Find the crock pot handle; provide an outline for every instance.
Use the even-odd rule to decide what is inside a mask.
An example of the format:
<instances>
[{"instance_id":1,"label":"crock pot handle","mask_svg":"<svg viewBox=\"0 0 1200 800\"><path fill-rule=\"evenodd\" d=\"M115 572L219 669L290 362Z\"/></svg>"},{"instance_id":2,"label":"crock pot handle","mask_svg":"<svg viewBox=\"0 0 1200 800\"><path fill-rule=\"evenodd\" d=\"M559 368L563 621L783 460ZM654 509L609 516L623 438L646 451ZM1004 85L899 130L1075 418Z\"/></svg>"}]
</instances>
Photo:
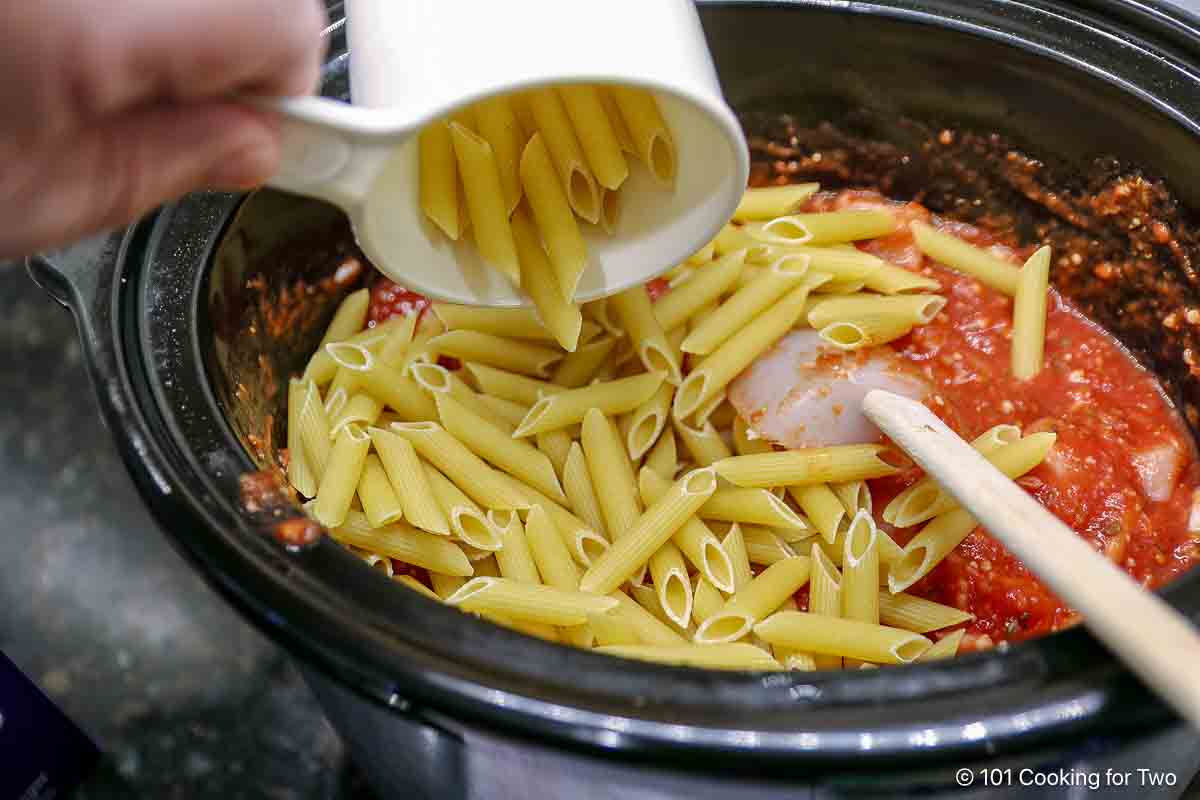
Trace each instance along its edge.
<instances>
[{"instance_id":1,"label":"crock pot handle","mask_svg":"<svg viewBox=\"0 0 1200 800\"><path fill-rule=\"evenodd\" d=\"M32 279L58 302L74 311L78 317L93 306L100 286L109 284L105 272L111 272L116 263L116 255L123 237L123 231L90 237L62 250L30 256L26 262L27 270Z\"/></svg>"}]
</instances>

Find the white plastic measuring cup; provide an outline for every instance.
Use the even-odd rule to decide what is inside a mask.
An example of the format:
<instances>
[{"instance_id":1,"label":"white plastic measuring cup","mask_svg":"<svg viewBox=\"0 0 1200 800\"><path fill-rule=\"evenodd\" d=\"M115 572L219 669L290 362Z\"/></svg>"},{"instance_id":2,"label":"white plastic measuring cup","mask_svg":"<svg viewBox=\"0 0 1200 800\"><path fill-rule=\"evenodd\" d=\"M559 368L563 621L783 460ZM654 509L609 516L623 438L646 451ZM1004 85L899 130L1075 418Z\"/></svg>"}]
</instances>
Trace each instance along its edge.
<instances>
[{"instance_id":1,"label":"white plastic measuring cup","mask_svg":"<svg viewBox=\"0 0 1200 800\"><path fill-rule=\"evenodd\" d=\"M471 244L447 241L424 216L418 203L417 133L425 123L488 96L550 84L581 82L643 86L654 92L675 142L677 175L673 188L659 186L642 164L633 165L620 193L623 205L615 233L584 232L592 259L579 284L577 299L587 301L639 284L668 269L707 243L730 217L746 185L749 155L739 124L723 97L692 0L610 0L600 4L550 0L347 0L353 106L320 98L289 98L271 103L283 115L285 151L282 169L269 185L331 202L346 211L363 252L383 272L408 288L448 301L493 306L527 305L529 301L496 270L484 264Z\"/></svg>"}]
</instances>

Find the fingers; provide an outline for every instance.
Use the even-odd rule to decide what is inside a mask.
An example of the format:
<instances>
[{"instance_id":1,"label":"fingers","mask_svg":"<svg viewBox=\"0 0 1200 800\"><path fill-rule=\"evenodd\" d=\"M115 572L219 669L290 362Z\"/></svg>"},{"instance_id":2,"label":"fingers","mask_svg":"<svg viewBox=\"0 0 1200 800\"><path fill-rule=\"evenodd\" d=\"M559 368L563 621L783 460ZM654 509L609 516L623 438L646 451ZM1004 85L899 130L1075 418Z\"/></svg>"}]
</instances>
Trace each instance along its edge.
<instances>
[{"instance_id":1,"label":"fingers","mask_svg":"<svg viewBox=\"0 0 1200 800\"><path fill-rule=\"evenodd\" d=\"M133 107L231 97L238 94L294 95L311 93L316 86L323 52L322 31L326 19L320 0L128 0L104 5L102 14L92 0L39 0L32 11L44 25L36 48L42 68L38 78L50 92L61 94L60 108L90 120L122 112Z\"/></svg>"},{"instance_id":2,"label":"fingers","mask_svg":"<svg viewBox=\"0 0 1200 800\"><path fill-rule=\"evenodd\" d=\"M244 189L261 183L275 171L280 154L277 126L269 116L230 103L156 108L116 119L110 124L86 131L80 139L61 146L48 146L44 154L31 154L26 164L41 164L41 169L25 171L23 185L12 186L8 179L0 179L0 202L21 217L0 228L0 256L26 253L128 223L157 206L198 188Z\"/></svg>"}]
</instances>

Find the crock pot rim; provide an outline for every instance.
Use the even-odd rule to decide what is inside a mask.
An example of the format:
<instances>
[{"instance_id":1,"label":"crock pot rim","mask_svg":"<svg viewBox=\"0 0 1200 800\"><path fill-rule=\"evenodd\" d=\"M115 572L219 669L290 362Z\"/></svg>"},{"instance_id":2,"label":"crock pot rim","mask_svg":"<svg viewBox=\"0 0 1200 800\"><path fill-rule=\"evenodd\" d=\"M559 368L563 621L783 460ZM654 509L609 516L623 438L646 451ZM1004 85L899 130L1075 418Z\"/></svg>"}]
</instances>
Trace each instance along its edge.
<instances>
[{"instance_id":1,"label":"crock pot rim","mask_svg":"<svg viewBox=\"0 0 1200 800\"><path fill-rule=\"evenodd\" d=\"M912 676L947 677L1003 663L1044 671L1052 656L1069 650L1096 656L1098 664L1085 675L1073 674L1057 685L1060 694L1042 693L1022 711L1006 704L1003 716L1013 719L1051 709L1052 720L1029 727L1033 734L999 730L983 739L952 733L978 720L968 705L964 714L914 718L897 727L875 726L901 746L862 747L862 727L821 732L820 708L805 707L793 733L763 731L751 736L748 726L707 727L673 724L638 711L636 700L622 712L599 713L539 699L540 686L500 690L486 686L489 676L464 683L462 665L412 650L389 669L365 669L364 662L382 642L369 613L349 614L319 605L342 602L342 597L294 590L317 561L367 574L377 589L395 589L328 542L310 553L285 555L250 528L216 492L205 497L208 487L192 480L202 468L173 435L162 436L176 416L146 395L148 375L136 375L139 354L128 351L138 341L128 326L152 262L132 263L140 246L171 234L170 225L183 213L228 220L233 204L232 198L200 194L128 230L116 254L108 241L110 259L90 301L77 289L72 301L89 346L99 351L88 362L101 388L101 403L136 481L179 549L200 565L203 573L263 628L378 701L406 707L411 699L487 721L610 749L699 747L757 757L912 757L912 732L933 725L948 735L936 754L948 757L957 750L983 752L1022 736L1021 747L1041 735L1063 735L1110 713L1115 700L1144 699L1144 692L1108 660L1082 629L1015 646L1005 653L971 656L943 665L920 666L868 676L742 676L624 663L609 668L609 659L552 645L460 616L414 595L400 592L412 613L452 615L478 633L519 645L530 660L543 665L566 662L614 674L616 688L641 682L688 681L711 696L721 685L761 693L763 703L797 705L807 687L820 690L834 680L852 680L865 689L873 680L893 683ZM352 623L357 641L351 647L350 630L343 630L345 650L319 642L297 624L310 611L335 628ZM1164 592L1170 601L1200 593L1200 577L1193 573ZM426 692L404 694L396 686L402 675L427 681ZM850 12L885 6L889 14L902 16L909 4L856 3ZM827 6L821 3L703 3L704 6ZM912 704L928 711L947 711L942 701L915 700ZM1163 712L1153 703L1137 721L1161 720ZM202 364L193 330L191 359ZM189 293L194 305L201 296L199 281ZM839 741L834 733L852 734L855 741ZM54 268L43 262L34 268L41 273ZM112 343L124 341L125 352L118 352ZM897 713L903 707L892 703L887 710ZM425 668L443 670L432 677Z\"/></svg>"}]
</instances>

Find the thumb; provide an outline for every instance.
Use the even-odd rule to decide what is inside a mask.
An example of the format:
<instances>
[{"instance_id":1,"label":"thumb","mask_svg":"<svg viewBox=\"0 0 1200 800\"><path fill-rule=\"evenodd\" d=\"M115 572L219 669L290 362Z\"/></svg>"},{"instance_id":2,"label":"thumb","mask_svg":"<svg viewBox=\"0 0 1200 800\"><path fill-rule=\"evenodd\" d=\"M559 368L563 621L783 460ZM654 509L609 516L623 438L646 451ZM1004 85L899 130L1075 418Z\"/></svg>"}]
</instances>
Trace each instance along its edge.
<instances>
[{"instance_id":1,"label":"thumb","mask_svg":"<svg viewBox=\"0 0 1200 800\"><path fill-rule=\"evenodd\" d=\"M108 224L123 224L163 203L200 188L242 190L264 183L277 169L281 148L278 124L267 114L236 104L224 103L150 109L113 122L107 131L101 131L93 157L102 161L92 174L109 181L107 200L96 205Z\"/></svg>"},{"instance_id":2,"label":"thumb","mask_svg":"<svg viewBox=\"0 0 1200 800\"><path fill-rule=\"evenodd\" d=\"M82 131L80 140L68 143L47 141L20 160L24 179L12 184L0 177L0 200L21 198L19 214L26 224L13 227L22 232L21 241L0 242L0 250L32 250L65 243L97 231L127 224L159 205L196 189L209 188L234 190L250 188L265 181L276 170L280 153L278 124L269 115L237 104L218 104L158 107L101 121Z\"/></svg>"}]
</instances>

